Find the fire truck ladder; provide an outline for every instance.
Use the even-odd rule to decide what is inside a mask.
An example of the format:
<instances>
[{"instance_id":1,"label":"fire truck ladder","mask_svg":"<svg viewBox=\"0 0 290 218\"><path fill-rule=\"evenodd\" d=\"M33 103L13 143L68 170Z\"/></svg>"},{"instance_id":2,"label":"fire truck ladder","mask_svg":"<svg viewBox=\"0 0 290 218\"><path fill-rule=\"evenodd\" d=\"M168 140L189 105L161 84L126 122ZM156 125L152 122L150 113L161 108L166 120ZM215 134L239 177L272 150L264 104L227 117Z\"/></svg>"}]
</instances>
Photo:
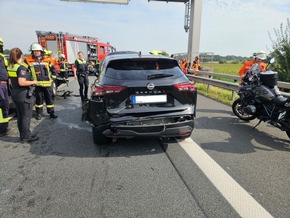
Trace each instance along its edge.
<instances>
[{"instance_id":1,"label":"fire truck ladder","mask_svg":"<svg viewBox=\"0 0 290 218\"><path fill-rule=\"evenodd\" d=\"M63 44L63 34L62 33L58 33L56 34L57 38L57 41L59 49L58 50L58 55L60 55L60 53L64 53L61 51L64 51Z\"/></svg>"}]
</instances>

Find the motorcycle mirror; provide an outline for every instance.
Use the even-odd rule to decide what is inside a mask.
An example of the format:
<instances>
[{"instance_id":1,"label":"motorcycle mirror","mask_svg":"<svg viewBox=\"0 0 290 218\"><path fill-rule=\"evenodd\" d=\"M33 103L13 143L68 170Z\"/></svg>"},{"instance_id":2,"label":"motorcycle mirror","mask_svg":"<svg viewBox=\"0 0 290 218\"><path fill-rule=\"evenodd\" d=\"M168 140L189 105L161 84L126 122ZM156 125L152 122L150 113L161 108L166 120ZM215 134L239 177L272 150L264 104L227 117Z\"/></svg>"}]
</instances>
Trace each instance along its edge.
<instances>
[{"instance_id":1,"label":"motorcycle mirror","mask_svg":"<svg viewBox=\"0 0 290 218\"><path fill-rule=\"evenodd\" d=\"M98 77L99 76L99 72L98 68L95 72L95 76Z\"/></svg>"},{"instance_id":2,"label":"motorcycle mirror","mask_svg":"<svg viewBox=\"0 0 290 218\"><path fill-rule=\"evenodd\" d=\"M275 61L275 57L274 57L270 59L270 64L273 64Z\"/></svg>"}]
</instances>

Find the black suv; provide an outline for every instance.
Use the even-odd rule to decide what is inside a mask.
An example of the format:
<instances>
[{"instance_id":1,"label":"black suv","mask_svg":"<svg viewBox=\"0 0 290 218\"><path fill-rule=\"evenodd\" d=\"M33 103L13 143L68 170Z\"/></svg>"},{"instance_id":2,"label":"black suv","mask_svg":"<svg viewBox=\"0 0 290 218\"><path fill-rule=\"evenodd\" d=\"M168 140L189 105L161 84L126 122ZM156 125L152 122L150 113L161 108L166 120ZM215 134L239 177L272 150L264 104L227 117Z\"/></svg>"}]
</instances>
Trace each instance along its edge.
<instances>
[{"instance_id":1,"label":"black suv","mask_svg":"<svg viewBox=\"0 0 290 218\"><path fill-rule=\"evenodd\" d=\"M101 144L106 143L108 138L121 138L144 137L170 138L173 137L186 138L190 136L194 128L194 121L196 110L196 104L197 96L196 87L184 74L181 70L176 60L164 56L160 56L135 54L107 56L100 67L100 73L94 84L92 85L91 98L83 107L83 118L92 125L93 140L95 144Z\"/></svg>"}]
</instances>

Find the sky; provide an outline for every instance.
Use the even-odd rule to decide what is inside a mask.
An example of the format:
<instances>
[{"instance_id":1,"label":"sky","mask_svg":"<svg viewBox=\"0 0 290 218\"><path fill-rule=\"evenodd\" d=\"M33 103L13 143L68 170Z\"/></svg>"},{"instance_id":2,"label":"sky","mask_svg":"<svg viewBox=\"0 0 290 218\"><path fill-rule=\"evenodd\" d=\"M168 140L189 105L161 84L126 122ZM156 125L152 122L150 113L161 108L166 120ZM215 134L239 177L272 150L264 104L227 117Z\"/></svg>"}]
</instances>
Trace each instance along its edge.
<instances>
[{"instance_id":1,"label":"sky","mask_svg":"<svg viewBox=\"0 0 290 218\"><path fill-rule=\"evenodd\" d=\"M0 17L1 23L0 36L4 42L4 49L19 47L24 53L28 53L29 46L37 40L35 30L58 32L67 32L72 34L96 37L103 42L110 42L118 51L127 50L140 51L147 54L153 50L161 50L170 54L188 52L188 33L184 31L185 3L141 0L130 0L128 5L105 4L69 2L57 0L0 0ZM272 49L271 39L276 39L275 29L279 29L281 24L285 27L290 16L290 0L202 0L202 13L199 52L211 52L216 55L226 56L231 55L250 57L252 53L263 50L268 54Z\"/></svg>"}]
</instances>

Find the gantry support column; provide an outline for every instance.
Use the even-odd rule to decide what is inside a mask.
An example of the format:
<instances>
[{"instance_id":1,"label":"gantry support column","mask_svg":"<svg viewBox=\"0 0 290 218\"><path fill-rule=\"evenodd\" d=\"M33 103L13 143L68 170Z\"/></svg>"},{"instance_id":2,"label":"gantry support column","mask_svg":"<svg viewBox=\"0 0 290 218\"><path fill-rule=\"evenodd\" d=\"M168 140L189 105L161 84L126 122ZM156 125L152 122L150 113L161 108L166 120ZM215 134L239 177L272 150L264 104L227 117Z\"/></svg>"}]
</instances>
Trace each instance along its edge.
<instances>
[{"instance_id":1,"label":"gantry support column","mask_svg":"<svg viewBox=\"0 0 290 218\"><path fill-rule=\"evenodd\" d=\"M189 0L191 5L190 10L190 23L188 41L188 59L191 63L194 58L194 57L199 55L200 35L201 24L202 6L202 0Z\"/></svg>"}]
</instances>

